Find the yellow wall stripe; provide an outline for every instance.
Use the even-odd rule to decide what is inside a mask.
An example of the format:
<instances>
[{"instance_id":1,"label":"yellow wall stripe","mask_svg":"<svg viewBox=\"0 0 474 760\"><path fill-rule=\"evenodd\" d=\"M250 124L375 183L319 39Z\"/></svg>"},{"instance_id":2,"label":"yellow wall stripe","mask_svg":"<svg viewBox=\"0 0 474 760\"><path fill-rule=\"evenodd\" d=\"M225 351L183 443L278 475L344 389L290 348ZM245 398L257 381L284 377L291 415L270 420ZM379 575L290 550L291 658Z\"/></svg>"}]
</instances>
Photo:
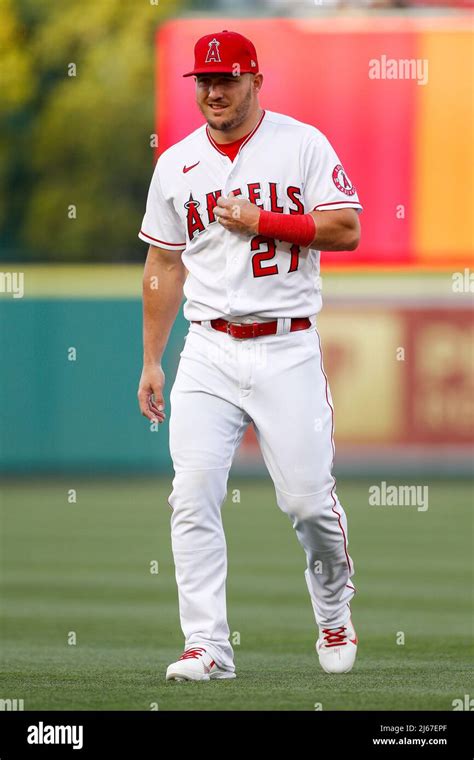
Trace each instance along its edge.
<instances>
[{"instance_id":1,"label":"yellow wall stripe","mask_svg":"<svg viewBox=\"0 0 474 760\"><path fill-rule=\"evenodd\" d=\"M414 187L414 241L420 263L428 259L435 263L448 258L454 262L473 248L474 171L474 126L473 122L474 78L473 35L468 32L451 32L437 31L419 34L419 57L429 61L429 82L424 86L419 86L418 126L415 139Z\"/></svg>"}]
</instances>

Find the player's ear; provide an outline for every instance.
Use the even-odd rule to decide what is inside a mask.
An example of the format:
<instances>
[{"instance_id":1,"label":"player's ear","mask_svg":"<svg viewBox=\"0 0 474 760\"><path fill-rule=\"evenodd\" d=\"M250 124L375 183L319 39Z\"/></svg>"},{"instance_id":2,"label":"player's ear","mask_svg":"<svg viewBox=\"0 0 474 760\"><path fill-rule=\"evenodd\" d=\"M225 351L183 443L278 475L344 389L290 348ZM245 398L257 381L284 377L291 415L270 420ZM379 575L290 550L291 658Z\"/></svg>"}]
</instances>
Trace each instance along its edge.
<instances>
[{"instance_id":1,"label":"player's ear","mask_svg":"<svg viewBox=\"0 0 474 760\"><path fill-rule=\"evenodd\" d=\"M262 87L263 83L263 75L260 73L254 75L253 80L253 85L255 93L258 94L258 93Z\"/></svg>"}]
</instances>

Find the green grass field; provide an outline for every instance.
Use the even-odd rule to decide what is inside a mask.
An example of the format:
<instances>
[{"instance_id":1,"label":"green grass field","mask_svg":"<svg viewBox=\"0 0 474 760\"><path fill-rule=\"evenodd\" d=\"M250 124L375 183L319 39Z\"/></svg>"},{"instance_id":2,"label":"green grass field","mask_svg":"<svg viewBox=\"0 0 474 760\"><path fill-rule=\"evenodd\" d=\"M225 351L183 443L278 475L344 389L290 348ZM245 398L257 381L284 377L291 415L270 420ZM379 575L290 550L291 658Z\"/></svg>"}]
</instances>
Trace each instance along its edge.
<instances>
[{"instance_id":1,"label":"green grass field","mask_svg":"<svg viewBox=\"0 0 474 760\"><path fill-rule=\"evenodd\" d=\"M353 673L336 677L322 673L314 648L316 629L303 574L305 558L287 517L278 510L270 481L250 481L231 475L224 516L229 553L228 602L229 624L234 637L237 673L235 681L200 683L165 683L164 670L183 651L169 531L170 508L166 505L172 479L69 480L12 482L3 488L1 569L3 590L1 698L23 699L25 710L150 710L154 702L160 710L314 710L317 703L325 710L452 710L452 701L472 693L472 492L467 483L417 480L429 486L429 509L424 513L413 507L369 507L368 482L340 481L338 491L349 518L349 550L355 564L356 595L352 603L353 619L361 644ZM77 489L77 504L68 503L68 489ZM152 560L159 561L158 575L149 573ZM232 503L232 490L240 489L240 503ZM76 645L68 645L68 632L76 632ZM404 632L405 645L397 644L397 633Z\"/></svg>"}]
</instances>

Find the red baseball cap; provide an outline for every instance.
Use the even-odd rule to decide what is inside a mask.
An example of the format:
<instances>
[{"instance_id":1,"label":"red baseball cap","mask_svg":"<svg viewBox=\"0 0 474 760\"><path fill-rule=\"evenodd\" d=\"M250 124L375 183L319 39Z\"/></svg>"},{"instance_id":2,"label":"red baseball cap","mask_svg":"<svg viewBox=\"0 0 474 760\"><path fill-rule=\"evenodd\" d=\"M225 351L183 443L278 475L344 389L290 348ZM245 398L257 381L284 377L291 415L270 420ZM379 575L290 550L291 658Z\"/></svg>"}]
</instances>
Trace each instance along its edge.
<instances>
[{"instance_id":1,"label":"red baseball cap","mask_svg":"<svg viewBox=\"0 0 474 760\"><path fill-rule=\"evenodd\" d=\"M258 62L255 47L251 41L239 33L225 30L219 33L206 35L198 40L195 46L195 62L193 70L182 76L186 77L203 74L212 73L258 73Z\"/></svg>"}]
</instances>

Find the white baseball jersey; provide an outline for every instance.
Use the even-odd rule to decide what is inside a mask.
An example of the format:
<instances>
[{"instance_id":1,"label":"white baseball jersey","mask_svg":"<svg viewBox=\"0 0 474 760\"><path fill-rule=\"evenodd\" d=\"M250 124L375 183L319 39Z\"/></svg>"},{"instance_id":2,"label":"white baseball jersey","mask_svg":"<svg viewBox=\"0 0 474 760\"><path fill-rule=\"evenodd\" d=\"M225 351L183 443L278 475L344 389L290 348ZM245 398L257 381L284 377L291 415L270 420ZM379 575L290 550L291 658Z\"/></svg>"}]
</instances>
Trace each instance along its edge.
<instances>
[{"instance_id":1,"label":"white baseball jersey","mask_svg":"<svg viewBox=\"0 0 474 760\"><path fill-rule=\"evenodd\" d=\"M166 151L158 159L150 185L145 213L139 238L154 246L175 251L181 258L189 273L184 285L184 317L189 320L208 320L220 317L233 321L265 320L281 317L304 317L314 315L321 309L320 251L256 235L245 235L226 230L216 220L214 208L220 196L227 197L231 191L268 211L290 214L302 214L315 210L351 208L362 210L357 194L328 139L317 129L285 115L264 111L258 124L243 143L234 161L222 152L205 124Z\"/></svg>"}]
</instances>

